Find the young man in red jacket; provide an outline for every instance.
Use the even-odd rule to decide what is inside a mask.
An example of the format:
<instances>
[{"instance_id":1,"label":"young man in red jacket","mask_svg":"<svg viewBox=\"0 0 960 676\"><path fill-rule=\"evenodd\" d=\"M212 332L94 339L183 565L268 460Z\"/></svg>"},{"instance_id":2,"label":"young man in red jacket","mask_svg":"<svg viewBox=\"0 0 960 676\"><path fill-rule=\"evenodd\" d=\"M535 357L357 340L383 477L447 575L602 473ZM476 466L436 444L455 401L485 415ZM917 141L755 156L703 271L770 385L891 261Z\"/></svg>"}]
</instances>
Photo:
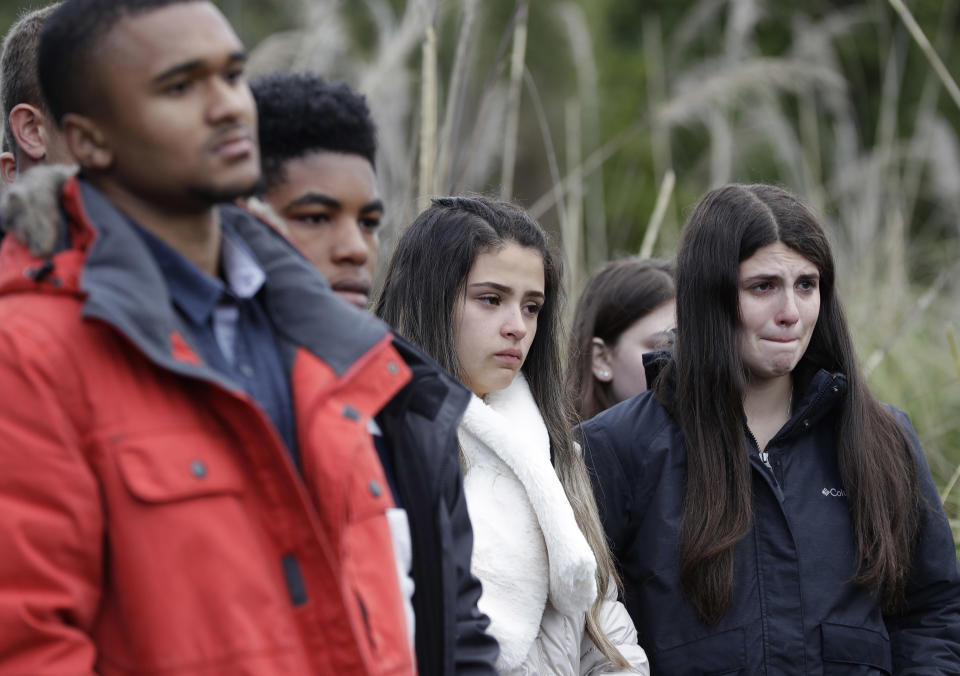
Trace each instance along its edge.
<instances>
[{"instance_id":1,"label":"young man in red jacket","mask_svg":"<svg viewBox=\"0 0 960 676\"><path fill-rule=\"evenodd\" d=\"M260 176L254 103L243 77L244 49L221 13L207 0L68 0L47 19L40 41L38 76L50 109L82 171L61 189L61 222L45 222L20 201L8 198L4 222L13 232L0 251L0 552L0 674L407 674L414 673L387 514L394 504L368 429L369 421L404 394L416 401L411 378L426 367L378 321L340 301L285 239L243 210L222 204L252 190ZM460 416L466 399L457 385L433 371L434 395L424 419Z\"/></svg>"}]
</instances>

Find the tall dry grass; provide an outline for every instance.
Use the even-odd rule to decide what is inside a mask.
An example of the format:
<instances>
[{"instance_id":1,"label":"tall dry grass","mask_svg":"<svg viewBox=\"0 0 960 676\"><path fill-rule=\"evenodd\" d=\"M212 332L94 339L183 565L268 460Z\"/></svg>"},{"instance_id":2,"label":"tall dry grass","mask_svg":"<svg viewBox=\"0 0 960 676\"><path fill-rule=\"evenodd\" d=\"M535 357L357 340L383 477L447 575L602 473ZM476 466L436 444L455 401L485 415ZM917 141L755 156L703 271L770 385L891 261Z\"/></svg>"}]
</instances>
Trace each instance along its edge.
<instances>
[{"instance_id":1,"label":"tall dry grass","mask_svg":"<svg viewBox=\"0 0 960 676\"><path fill-rule=\"evenodd\" d=\"M911 413L952 518L960 518L960 381L946 327L960 325L960 231L960 140L943 107L956 95L941 60L956 31L957 1L943 0L937 33L918 37L918 26L879 2L865 2L812 16L797 5L787 30L788 46L773 54L761 42L770 5L758 0L696 0L671 25L650 13L637 28L637 48L645 55L643 74L613 95L635 97L637 115L615 128L603 126L603 105L611 93L598 62L588 0L564 0L548 7L524 0L483 3L473 0L412 0L401 6L386 0L362 0L377 35L366 52L351 42L342 1L300 0L300 29L264 42L251 55L254 70L308 67L358 85L367 95L380 129L379 175L395 235L411 220L423 199L438 192L491 191L515 199L521 189L530 212L554 229L568 258L570 291L574 297L589 273L610 256L639 251L670 257L686 210L706 189L730 181L778 182L804 196L820 215L830 233L840 273L839 284L860 353L878 395ZM929 61L919 97L908 95L907 68L917 57ZM543 48L566 66L562 85L534 65ZM865 72L848 45L875 45L878 74ZM863 89L879 92L875 115L864 115ZM482 31L496 33L497 50L479 48ZM488 18L506 2L510 19L495 25ZM634 205L638 191L650 196L643 212L616 204Z\"/></svg>"}]
</instances>

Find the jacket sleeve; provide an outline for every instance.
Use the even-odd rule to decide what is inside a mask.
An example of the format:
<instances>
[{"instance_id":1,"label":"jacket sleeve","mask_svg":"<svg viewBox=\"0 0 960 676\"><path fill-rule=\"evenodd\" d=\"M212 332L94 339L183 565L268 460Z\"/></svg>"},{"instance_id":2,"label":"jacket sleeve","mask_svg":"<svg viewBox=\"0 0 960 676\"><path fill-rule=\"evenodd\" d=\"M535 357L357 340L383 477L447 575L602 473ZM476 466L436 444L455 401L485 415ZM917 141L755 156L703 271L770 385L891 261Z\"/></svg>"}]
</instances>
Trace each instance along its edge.
<instances>
[{"instance_id":1,"label":"jacket sleeve","mask_svg":"<svg viewBox=\"0 0 960 676\"><path fill-rule=\"evenodd\" d=\"M960 573L952 533L933 480L916 435L905 413L894 410L895 414L905 431L915 459L921 493L919 526L904 605L901 611L885 618L890 636L895 674L906 676L960 674Z\"/></svg>"},{"instance_id":2,"label":"jacket sleeve","mask_svg":"<svg viewBox=\"0 0 960 676\"><path fill-rule=\"evenodd\" d=\"M0 442L0 610L0 675L29 674L36 676L59 674L93 674L96 653L90 634L100 599L104 523L97 481L81 452L81 438L63 403L71 399L70 368L60 351L33 335L26 341L8 321L0 333ZM28 343L29 350L21 350L21 343Z\"/></svg>"},{"instance_id":3,"label":"jacket sleeve","mask_svg":"<svg viewBox=\"0 0 960 676\"><path fill-rule=\"evenodd\" d=\"M471 563L473 544L473 532L467 508L459 462L454 462L455 475L448 480L448 485L452 485L452 491L447 491L450 523L453 542L453 559L456 570L457 590L456 618L455 673L459 675L479 676L497 674L495 664L499 654L499 645L494 637L486 632L491 620L479 609L477 604L482 592L481 581L471 573Z\"/></svg>"},{"instance_id":4,"label":"jacket sleeve","mask_svg":"<svg viewBox=\"0 0 960 676\"><path fill-rule=\"evenodd\" d=\"M634 625L623 604L617 601L615 587L610 586L601 605L599 618L602 630L630 665L630 670L611 671L611 665L608 659L596 646L585 631L581 643L580 676L593 676L597 674L639 674L650 676L650 666L644 650L638 644L638 636Z\"/></svg>"}]
</instances>

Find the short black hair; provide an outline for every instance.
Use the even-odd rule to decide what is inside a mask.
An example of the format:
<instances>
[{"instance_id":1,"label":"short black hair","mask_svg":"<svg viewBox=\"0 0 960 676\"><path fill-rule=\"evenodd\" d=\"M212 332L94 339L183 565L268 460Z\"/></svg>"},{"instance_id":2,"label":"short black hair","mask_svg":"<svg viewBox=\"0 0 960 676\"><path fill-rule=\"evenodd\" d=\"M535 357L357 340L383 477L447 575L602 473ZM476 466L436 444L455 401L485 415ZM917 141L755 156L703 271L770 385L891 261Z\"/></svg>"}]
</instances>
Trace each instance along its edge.
<instances>
[{"instance_id":1,"label":"short black hair","mask_svg":"<svg viewBox=\"0 0 960 676\"><path fill-rule=\"evenodd\" d=\"M88 72L92 56L102 39L120 19L172 5L187 2L199 2L208 0L65 0L46 21L41 32L38 53L38 73L40 85L48 107L58 126L67 112L87 112L95 95L94 87L99 78Z\"/></svg>"},{"instance_id":2,"label":"short black hair","mask_svg":"<svg viewBox=\"0 0 960 676\"><path fill-rule=\"evenodd\" d=\"M265 188L269 188L283 181L285 163L316 151L328 151L359 155L375 166L376 140L376 129L364 96L343 83L330 83L315 73L303 72L297 73L279 72L260 77L250 84L258 109L261 162Z\"/></svg>"},{"instance_id":3,"label":"short black hair","mask_svg":"<svg viewBox=\"0 0 960 676\"><path fill-rule=\"evenodd\" d=\"M40 89L37 72L37 58L39 38L44 22L57 9L57 2L46 7L24 12L10 29L3 40L2 55L0 59L0 99L4 116L4 137L6 149L15 153L18 148L9 120L10 113L14 107L22 103L33 105L46 114L49 112Z\"/></svg>"}]
</instances>

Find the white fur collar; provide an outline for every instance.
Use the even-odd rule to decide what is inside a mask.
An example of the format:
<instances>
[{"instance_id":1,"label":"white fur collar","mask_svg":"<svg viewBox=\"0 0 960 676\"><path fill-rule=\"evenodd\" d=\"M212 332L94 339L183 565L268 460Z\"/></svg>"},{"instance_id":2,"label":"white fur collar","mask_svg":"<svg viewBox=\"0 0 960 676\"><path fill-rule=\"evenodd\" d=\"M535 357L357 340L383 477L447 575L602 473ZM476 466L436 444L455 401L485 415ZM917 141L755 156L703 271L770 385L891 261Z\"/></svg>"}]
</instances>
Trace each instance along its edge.
<instances>
[{"instance_id":1,"label":"white fur collar","mask_svg":"<svg viewBox=\"0 0 960 676\"><path fill-rule=\"evenodd\" d=\"M61 193L64 183L76 172L76 168L59 165L45 165L35 167L19 176L14 184L6 187L0 194L0 222L5 230L26 246L34 256L45 257L54 254L60 233L62 214L60 208Z\"/></svg>"},{"instance_id":2,"label":"white fur collar","mask_svg":"<svg viewBox=\"0 0 960 676\"><path fill-rule=\"evenodd\" d=\"M465 492L475 534L473 569L485 586L479 607L491 617L490 631L501 643L501 658L498 665L503 671L522 663L537 635L547 599L560 613L577 618L587 610L596 596L595 557L575 521L574 513L552 465L547 431L524 376L519 373L507 389L489 394L486 402L474 396L457 431L465 459Z\"/></svg>"}]
</instances>

